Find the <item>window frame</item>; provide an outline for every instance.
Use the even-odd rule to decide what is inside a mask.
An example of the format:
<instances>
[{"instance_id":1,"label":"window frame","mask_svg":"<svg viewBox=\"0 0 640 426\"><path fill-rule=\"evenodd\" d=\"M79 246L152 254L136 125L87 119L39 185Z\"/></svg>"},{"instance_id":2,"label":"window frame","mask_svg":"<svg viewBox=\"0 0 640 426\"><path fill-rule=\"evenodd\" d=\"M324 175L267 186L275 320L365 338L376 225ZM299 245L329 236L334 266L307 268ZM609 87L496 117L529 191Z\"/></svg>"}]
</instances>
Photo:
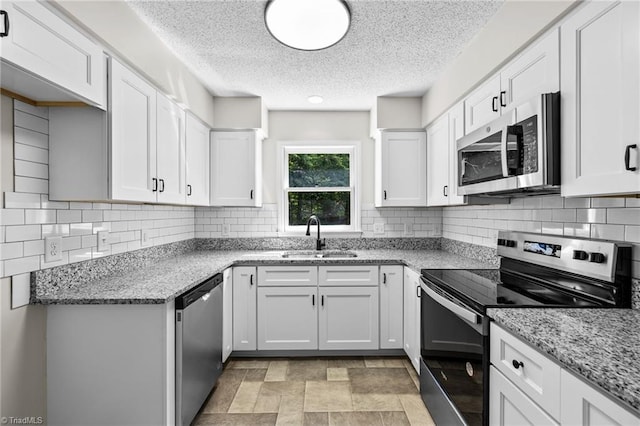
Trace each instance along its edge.
<instances>
[{"instance_id":1,"label":"window frame","mask_svg":"<svg viewBox=\"0 0 640 426\"><path fill-rule=\"evenodd\" d=\"M360 141L287 141L278 143L278 168L280 176L279 182L278 215L279 233L291 235L305 235L306 225L288 225L289 213L288 193L293 192L343 192L348 189L350 193L350 225L328 225L322 224L322 233L346 233L361 232L360 219L361 215L360 206L360 197L361 193L359 169L360 155ZM308 189L299 187L291 188L289 182L288 154L349 154L349 187L309 187Z\"/></svg>"}]
</instances>

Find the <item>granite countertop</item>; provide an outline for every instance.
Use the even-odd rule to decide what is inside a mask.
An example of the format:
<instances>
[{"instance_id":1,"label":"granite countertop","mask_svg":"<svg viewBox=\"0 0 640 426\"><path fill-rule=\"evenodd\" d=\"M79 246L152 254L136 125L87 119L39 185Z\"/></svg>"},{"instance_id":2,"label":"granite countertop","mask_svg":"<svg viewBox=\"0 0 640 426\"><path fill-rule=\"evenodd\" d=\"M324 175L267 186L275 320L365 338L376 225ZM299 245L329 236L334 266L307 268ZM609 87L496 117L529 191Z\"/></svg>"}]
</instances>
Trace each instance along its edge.
<instances>
[{"instance_id":1,"label":"granite countertop","mask_svg":"<svg viewBox=\"0 0 640 426\"><path fill-rule=\"evenodd\" d=\"M561 365L590 381L635 410L640 416L640 336L640 310L618 309L586 309L490 308L487 313L499 325L517 335L538 349L559 361Z\"/></svg>"},{"instance_id":2,"label":"granite countertop","mask_svg":"<svg viewBox=\"0 0 640 426\"><path fill-rule=\"evenodd\" d=\"M134 270L91 279L81 278L63 285L53 281L47 285L37 284L32 299L32 303L47 304L151 304L166 303L210 277L233 265L354 264L403 264L418 272L423 268L440 269L472 268L477 269L486 268L495 269L496 266L440 250L354 250L358 257L352 258L308 259L287 259L282 257L283 251L236 251L214 250L193 250Z\"/></svg>"}]
</instances>

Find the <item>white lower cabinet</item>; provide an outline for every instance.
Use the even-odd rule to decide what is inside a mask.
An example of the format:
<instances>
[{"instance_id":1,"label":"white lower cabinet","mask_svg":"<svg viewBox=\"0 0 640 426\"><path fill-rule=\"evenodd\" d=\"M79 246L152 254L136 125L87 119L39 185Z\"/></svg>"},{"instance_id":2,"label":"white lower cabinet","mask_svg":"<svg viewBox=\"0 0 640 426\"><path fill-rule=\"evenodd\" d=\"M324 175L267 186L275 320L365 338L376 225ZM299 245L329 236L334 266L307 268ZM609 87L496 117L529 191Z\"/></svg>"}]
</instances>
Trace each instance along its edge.
<instances>
[{"instance_id":1,"label":"white lower cabinet","mask_svg":"<svg viewBox=\"0 0 640 426\"><path fill-rule=\"evenodd\" d=\"M403 266L399 265L384 265L380 267L379 287L380 289L380 349L403 349Z\"/></svg>"},{"instance_id":2,"label":"white lower cabinet","mask_svg":"<svg viewBox=\"0 0 640 426\"><path fill-rule=\"evenodd\" d=\"M379 345L378 324L378 287L367 287L363 286L355 287L344 286L346 287L320 287L319 292L320 299L319 318L319 349L332 349L336 350L345 349L378 349Z\"/></svg>"},{"instance_id":3,"label":"white lower cabinet","mask_svg":"<svg viewBox=\"0 0 640 426\"><path fill-rule=\"evenodd\" d=\"M490 366L490 392L489 411L490 425L500 426L523 425L557 425L559 424L531 400L500 372L494 366Z\"/></svg>"},{"instance_id":4,"label":"white lower cabinet","mask_svg":"<svg viewBox=\"0 0 640 426\"><path fill-rule=\"evenodd\" d=\"M233 268L227 268L223 273L223 350L222 359L224 363L227 360L233 349Z\"/></svg>"},{"instance_id":5,"label":"white lower cabinet","mask_svg":"<svg viewBox=\"0 0 640 426\"><path fill-rule=\"evenodd\" d=\"M577 425L584 426L607 425L640 425L640 417L592 385L562 367L558 363L492 322L490 331L491 339L490 395L489 424L494 425Z\"/></svg>"},{"instance_id":6,"label":"white lower cabinet","mask_svg":"<svg viewBox=\"0 0 640 426\"><path fill-rule=\"evenodd\" d=\"M640 425L640 417L632 413L597 390L591 385L578 378L570 372L563 369L561 373L561 379L563 390L561 397L561 404L562 408L561 423L565 425L596 426L597 425Z\"/></svg>"},{"instance_id":7,"label":"white lower cabinet","mask_svg":"<svg viewBox=\"0 0 640 426\"><path fill-rule=\"evenodd\" d=\"M405 352L411 361L416 372L420 373L420 300L419 296L420 286L420 275L408 268L404 266L404 278L403 289L404 309L403 313L404 325L404 330L403 339Z\"/></svg>"},{"instance_id":8,"label":"white lower cabinet","mask_svg":"<svg viewBox=\"0 0 640 426\"><path fill-rule=\"evenodd\" d=\"M258 341L257 350L285 350L318 349L317 287L258 287Z\"/></svg>"},{"instance_id":9,"label":"white lower cabinet","mask_svg":"<svg viewBox=\"0 0 640 426\"><path fill-rule=\"evenodd\" d=\"M256 267L251 266L233 267L233 350L248 351L257 350L257 302Z\"/></svg>"}]
</instances>

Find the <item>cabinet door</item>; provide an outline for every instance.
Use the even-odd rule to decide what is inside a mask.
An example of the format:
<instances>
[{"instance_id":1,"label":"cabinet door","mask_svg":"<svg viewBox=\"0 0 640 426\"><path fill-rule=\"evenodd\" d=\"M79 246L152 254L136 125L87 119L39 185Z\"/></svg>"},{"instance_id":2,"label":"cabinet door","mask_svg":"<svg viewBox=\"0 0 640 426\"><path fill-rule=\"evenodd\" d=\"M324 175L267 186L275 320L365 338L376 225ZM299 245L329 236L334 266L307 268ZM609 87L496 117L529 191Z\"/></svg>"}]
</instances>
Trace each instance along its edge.
<instances>
[{"instance_id":1,"label":"cabinet door","mask_svg":"<svg viewBox=\"0 0 640 426\"><path fill-rule=\"evenodd\" d=\"M481 86L476 89L464 100L465 129L468 134L485 124L500 116L499 94L500 92L500 75L496 75Z\"/></svg>"},{"instance_id":2,"label":"cabinet door","mask_svg":"<svg viewBox=\"0 0 640 426\"><path fill-rule=\"evenodd\" d=\"M366 349L378 349L379 345L378 322L378 287L319 287L320 300L319 323L319 349L343 349L347 350Z\"/></svg>"},{"instance_id":3,"label":"cabinet door","mask_svg":"<svg viewBox=\"0 0 640 426\"><path fill-rule=\"evenodd\" d=\"M112 58L111 63L111 193L113 200L120 200L144 202L156 202L155 188L156 170L156 90L144 80Z\"/></svg>"},{"instance_id":4,"label":"cabinet door","mask_svg":"<svg viewBox=\"0 0 640 426\"><path fill-rule=\"evenodd\" d=\"M233 270L233 349L242 351L247 350L256 350L257 346L256 324L257 316L257 307L256 297L257 293L256 276L256 267L235 267Z\"/></svg>"},{"instance_id":5,"label":"cabinet door","mask_svg":"<svg viewBox=\"0 0 640 426\"><path fill-rule=\"evenodd\" d=\"M493 426L528 425L559 425L556 421L547 414L495 368L491 365L490 370L489 424Z\"/></svg>"},{"instance_id":6,"label":"cabinet door","mask_svg":"<svg viewBox=\"0 0 640 426\"><path fill-rule=\"evenodd\" d=\"M212 134L211 153L211 206L261 206L261 179L259 179L261 168L261 143L257 138L256 131L233 131L225 132L215 130Z\"/></svg>"},{"instance_id":7,"label":"cabinet door","mask_svg":"<svg viewBox=\"0 0 640 426\"><path fill-rule=\"evenodd\" d=\"M163 203L184 204L186 197L185 170L185 115L183 110L163 95L157 94L157 174L158 182L157 201Z\"/></svg>"},{"instance_id":8,"label":"cabinet door","mask_svg":"<svg viewBox=\"0 0 640 426\"><path fill-rule=\"evenodd\" d=\"M381 150L381 206L426 206L426 188L427 172L426 167L427 157L426 136L425 132L410 132L386 131L382 133Z\"/></svg>"},{"instance_id":9,"label":"cabinet door","mask_svg":"<svg viewBox=\"0 0 640 426\"><path fill-rule=\"evenodd\" d=\"M420 302L418 294L419 290L420 282L419 274L405 267L404 272L404 334L403 339L405 352L411 361L414 368L419 375L420 369Z\"/></svg>"},{"instance_id":10,"label":"cabinet door","mask_svg":"<svg viewBox=\"0 0 640 426\"><path fill-rule=\"evenodd\" d=\"M559 30L556 29L536 42L523 53L508 64L500 73L501 82L500 87L500 106L504 109L517 108L518 105L528 101L533 97L544 93L555 92L560 89L560 73Z\"/></svg>"},{"instance_id":11,"label":"cabinet door","mask_svg":"<svg viewBox=\"0 0 640 426\"><path fill-rule=\"evenodd\" d=\"M259 287L258 292L258 350L283 350L318 349L317 287Z\"/></svg>"},{"instance_id":12,"label":"cabinet door","mask_svg":"<svg viewBox=\"0 0 640 426\"><path fill-rule=\"evenodd\" d=\"M186 203L192 205L209 206L210 158L210 129L190 114L186 113L186 133L185 137L186 147Z\"/></svg>"},{"instance_id":13,"label":"cabinet door","mask_svg":"<svg viewBox=\"0 0 640 426\"><path fill-rule=\"evenodd\" d=\"M3 60L80 96L89 102L102 108L106 108L106 69L104 65L103 52L101 47L78 31L42 3L34 1L20 1L2 0L2 10L6 12L6 21L9 27L3 26L3 30L9 34L0 38L0 48ZM29 96L28 88L26 88L25 96ZM34 99L39 99L38 94L34 94Z\"/></svg>"},{"instance_id":14,"label":"cabinet door","mask_svg":"<svg viewBox=\"0 0 640 426\"><path fill-rule=\"evenodd\" d=\"M562 368L561 373L562 392L561 397L561 424L586 426L607 425L636 425L640 424L640 418L590 385Z\"/></svg>"},{"instance_id":15,"label":"cabinet door","mask_svg":"<svg viewBox=\"0 0 640 426\"><path fill-rule=\"evenodd\" d=\"M449 144L450 140L449 133L449 115L447 113L437 120L426 130L427 138L427 204L430 206L439 206L448 205L448 200L447 193L449 189Z\"/></svg>"},{"instance_id":16,"label":"cabinet door","mask_svg":"<svg viewBox=\"0 0 640 426\"><path fill-rule=\"evenodd\" d=\"M464 104L461 102L449 110L449 176L447 192L448 205L460 205L465 203L465 197L457 194L458 175L457 140L465 135L464 120Z\"/></svg>"},{"instance_id":17,"label":"cabinet door","mask_svg":"<svg viewBox=\"0 0 640 426\"><path fill-rule=\"evenodd\" d=\"M561 28L562 139L562 196L584 196L640 193L640 143L638 137L640 133L640 69L639 65L640 47L640 3L636 1L620 2L589 2L567 19ZM637 170L626 170L625 155L629 167Z\"/></svg>"},{"instance_id":18,"label":"cabinet door","mask_svg":"<svg viewBox=\"0 0 640 426\"><path fill-rule=\"evenodd\" d=\"M227 360L233 349L233 268L228 268L223 273L223 350L222 359L224 363Z\"/></svg>"},{"instance_id":19,"label":"cabinet door","mask_svg":"<svg viewBox=\"0 0 640 426\"><path fill-rule=\"evenodd\" d=\"M403 266L399 265L382 265L380 271L380 349L403 349Z\"/></svg>"}]
</instances>

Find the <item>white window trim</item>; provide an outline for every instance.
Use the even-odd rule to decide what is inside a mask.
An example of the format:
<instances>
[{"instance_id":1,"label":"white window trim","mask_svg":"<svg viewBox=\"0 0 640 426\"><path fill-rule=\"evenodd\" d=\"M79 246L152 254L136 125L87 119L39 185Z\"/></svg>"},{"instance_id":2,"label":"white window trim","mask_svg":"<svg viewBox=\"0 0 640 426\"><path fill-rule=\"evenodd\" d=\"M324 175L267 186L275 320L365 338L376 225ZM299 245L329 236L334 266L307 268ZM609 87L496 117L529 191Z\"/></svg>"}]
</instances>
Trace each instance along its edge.
<instances>
[{"instance_id":1,"label":"white window trim","mask_svg":"<svg viewBox=\"0 0 640 426\"><path fill-rule=\"evenodd\" d=\"M350 168L351 200L352 210L350 226L322 225L322 234L346 234L361 233L361 192L362 192L360 171L361 151L361 142L356 140L352 141L346 140L312 140L308 141L278 141L277 146L277 168L279 176L278 183L278 235L299 236L305 235L306 226L291 226L287 225L288 211L288 195L287 154L292 153L320 153L325 152L350 153ZM336 190L336 188L314 188L314 190L329 191Z\"/></svg>"}]
</instances>

